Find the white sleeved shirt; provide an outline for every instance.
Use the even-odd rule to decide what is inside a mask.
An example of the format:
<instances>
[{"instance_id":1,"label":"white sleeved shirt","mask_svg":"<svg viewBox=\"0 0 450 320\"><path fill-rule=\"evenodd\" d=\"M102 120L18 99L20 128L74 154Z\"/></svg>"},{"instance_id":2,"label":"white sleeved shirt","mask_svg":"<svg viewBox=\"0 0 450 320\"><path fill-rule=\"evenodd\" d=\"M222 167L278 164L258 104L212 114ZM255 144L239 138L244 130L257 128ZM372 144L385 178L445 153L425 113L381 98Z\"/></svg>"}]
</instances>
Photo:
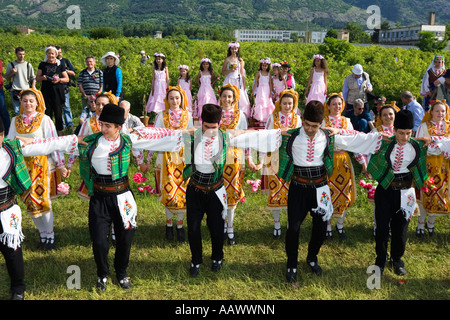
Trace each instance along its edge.
<instances>
[{"instance_id":1,"label":"white sleeved shirt","mask_svg":"<svg viewBox=\"0 0 450 320\"><path fill-rule=\"evenodd\" d=\"M77 145L78 147L77 138L75 135L69 135L53 138L49 138L45 139L39 138L35 139L33 143L22 148L22 152L23 156L27 157L29 156L46 155L56 152L72 153L77 152ZM7 183L1 178L5 175L11 163L11 158L8 152L2 147L0 149L0 188L4 188L7 187ZM23 143L20 144L23 146Z\"/></svg>"},{"instance_id":2,"label":"white sleeved shirt","mask_svg":"<svg viewBox=\"0 0 450 320\"><path fill-rule=\"evenodd\" d=\"M7 139L13 140L17 136L29 137L34 138L54 138L58 137L58 135L54 124L50 117L44 115L40 126L37 130L32 133L28 134L19 134L16 129L15 125L11 125L8 135ZM54 162L57 168L61 168L65 166L65 158L63 154L59 152L55 152L51 154L51 158ZM17 116L12 119L11 124L15 124L16 117L23 117L24 122L28 123L32 121L36 116L37 112L32 113L34 114L28 115L23 114Z\"/></svg>"}]
</instances>

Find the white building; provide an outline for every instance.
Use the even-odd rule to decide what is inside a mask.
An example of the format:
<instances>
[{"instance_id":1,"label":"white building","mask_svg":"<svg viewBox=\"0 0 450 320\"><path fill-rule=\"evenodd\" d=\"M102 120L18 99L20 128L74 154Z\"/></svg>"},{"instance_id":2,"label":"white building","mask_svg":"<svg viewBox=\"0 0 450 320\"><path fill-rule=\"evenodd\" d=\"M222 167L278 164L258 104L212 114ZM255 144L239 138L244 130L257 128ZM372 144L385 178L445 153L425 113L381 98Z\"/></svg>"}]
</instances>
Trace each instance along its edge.
<instances>
[{"instance_id":1,"label":"white building","mask_svg":"<svg viewBox=\"0 0 450 320\"><path fill-rule=\"evenodd\" d=\"M386 44L391 44L414 45L419 39L419 32L426 31L434 32L436 36L437 40L441 41L445 38L446 26L444 25L435 25L435 13L431 11L430 15L429 24L427 25L421 25L415 26L403 27L387 30L380 30L379 35L379 43Z\"/></svg>"},{"instance_id":2,"label":"white building","mask_svg":"<svg viewBox=\"0 0 450 320\"><path fill-rule=\"evenodd\" d=\"M327 32L325 31L307 31L285 30L266 30L244 29L234 29L234 36L237 42L248 41L269 41L273 40L281 42L291 42L291 33L296 33L300 39L305 39L305 43L323 43L323 39L324 39Z\"/></svg>"}]
</instances>

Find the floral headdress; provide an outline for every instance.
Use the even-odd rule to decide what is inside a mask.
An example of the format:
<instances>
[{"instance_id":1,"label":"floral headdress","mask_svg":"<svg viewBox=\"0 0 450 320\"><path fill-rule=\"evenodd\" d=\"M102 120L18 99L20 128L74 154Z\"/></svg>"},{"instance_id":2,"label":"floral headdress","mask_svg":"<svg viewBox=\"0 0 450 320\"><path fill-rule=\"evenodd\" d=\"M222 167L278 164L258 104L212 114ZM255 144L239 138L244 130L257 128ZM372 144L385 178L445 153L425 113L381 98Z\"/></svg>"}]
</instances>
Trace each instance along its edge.
<instances>
[{"instance_id":1,"label":"floral headdress","mask_svg":"<svg viewBox=\"0 0 450 320\"><path fill-rule=\"evenodd\" d=\"M201 63L206 62L210 63L211 64L212 64L211 60L208 58L203 58L202 60L201 58Z\"/></svg>"},{"instance_id":2,"label":"floral headdress","mask_svg":"<svg viewBox=\"0 0 450 320\"><path fill-rule=\"evenodd\" d=\"M31 88L23 90L20 93L20 98L25 92L30 91L32 92L36 95L37 99L37 104L36 111L40 113L44 113L46 108L45 103L42 92L38 90ZM21 105L20 108L20 114L23 114L23 109Z\"/></svg>"},{"instance_id":3,"label":"floral headdress","mask_svg":"<svg viewBox=\"0 0 450 320\"><path fill-rule=\"evenodd\" d=\"M286 89L280 92L279 98L275 103L275 108L273 112L275 114L279 114L277 113L281 111L281 106L280 106L282 98L284 95L289 94L293 96L294 98L294 106L292 112L292 114L297 114L297 110L298 106L299 96L297 92L291 88L292 89Z\"/></svg>"},{"instance_id":4,"label":"floral headdress","mask_svg":"<svg viewBox=\"0 0 450 320\"><path fill-rule=\"evenodd\" d=\"M239 88L235 85L229 84L225 84L227 85L223 85L218 91L219 96L219 100L220 100L220 96L223 91L223 88L231 88L231 89L234 93L235 97L235 101L233 103L233 107L235 110L239 110L238 105L240 98L240 93Z\"/></svg>"},{"instance_id":5,"label":"floral headdress","mask_svg":"<svg viewBox=\"0 0 450 320\"><path fill-rule=\"evenodd\" d=\"M444 100L436 100L430 101L430 105L431 105L430 109L426 112L422 120L422 123L429 121L431 121L432 117L431 112L435 104L442 104L445 106L446 112L444 119L445 121L449 121L450 117L450 109L447 103L446 104L446 100L442 99Z\"/></svg>"},{"instance_id":6,"label":"floral headdress","mask_svg":"<svg viewBox=\"0 0 450 320\"><path fill-rule=\"evenodd\" d=\"M235 47L240 48L240 44L237 42L232 42L228 44L229 49L230 48Z\"/></svg>"},{"instance_id":7,"label":"floral headdress","mask_svg":"<svg viewBox=\"0 0 450 320\"><path fill-rule=\"evenodd\" d=\"M155 52L154 55L154 57L160 57L165 58L165 55L162 53Z\"/></svg>"},{"instance_id":8,"label":"floral headdress","mask_svg":"<svg viewBox=\"0 0 450 320\"><path fill-rule=\"evenodd\" d=\"M118 100L117 96L116 96L111 92L113 91L108 91L110 92L103 92L102 94L107 96L112 104L118 105Z\"/></svg>"},{"instance_id":9,"label":"floral headdress","mask_svg":"<svg viewBox=\"0 0 450 320\"><path fill-rule=\"evenodd\" d=\"M321 60L325 58L323 56L319 54L315 54L313 57L313 59L320 59Z\"/></svg>"},{"instance_id":10,"label":"floral headdress","mask_svg":"<svg viewBox=\"0 0 450 320\"><path fill-rule=\"evenodd\" d=\"M261 59L260 62L260 63L265 64L269 64L270 66L271 62L270 58L263 58L265 59Z\"/></svg>"},{"instance_id":11,"label":"floral headdress","mask_svg":"<svg viewBox=\"0 0 450 320\"><path fill-rule=\"evenodd\" d=\"M179 85L175 86L169 86L166 91L168 95L169 92L174 90L180 92L181 98L181 106L180 106L182 110L187 111L188 109L188 101L186 93ZM167 99L167 95L166 96L164 99L165 105L165 110L167 111L171 108Z\"/></svg>"},{"instance_id":12,"label":"floral headdress","mask_svg":"<svg viewBox=\"0 0 450 320\"><path fill-rule=\"evenodd\" d=\"M272 69L275 67L281 67L281 64L279 63L274 63L271 65Z\"/></svg>"},{"instance_id":13,"label":"floral headdress","mask_svg":"<svg viewBox=\"0 0 450 320\"><path fill-rule=\"evenodd\" d=\"M331 98L335 96L339 96L341 98L342 102L342 109L341 114L344 112L345 108L345 102L344 98L342 94L342 92L338 93L333 93L327 96L327 98L323 105L324 105L324 114L325 116L329 116L328 102L329 102Z\"/></svg>"},{"instance_id":14,"label":"floral headdress","mask_svg":"<svg viewBox=\"0 0 450 320\"><path fill-rule=\"evenodd\" d=\"M185 69L189 71L189 66L185 65L180 65L179 64L178 69Z\"/></svg>"}]
</instances>

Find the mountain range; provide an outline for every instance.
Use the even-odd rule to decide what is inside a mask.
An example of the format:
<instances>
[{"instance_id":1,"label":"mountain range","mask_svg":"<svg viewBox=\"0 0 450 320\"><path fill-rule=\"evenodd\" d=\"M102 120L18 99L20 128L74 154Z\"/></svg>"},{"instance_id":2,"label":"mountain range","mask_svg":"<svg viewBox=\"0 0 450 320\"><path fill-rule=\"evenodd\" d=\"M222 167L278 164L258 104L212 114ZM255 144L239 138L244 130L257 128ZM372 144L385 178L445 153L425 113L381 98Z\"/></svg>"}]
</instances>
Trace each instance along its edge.
<instances>
[{"instance_id":1,"label":"mountain range","mask_svg":"<svg viewBox=\"0 0 450 320\"><path fill-rule=\"evenodd\" d=\"M344 27L347 22L354 22L364 27L368 18L373 13L367 12L368 6L375 5L380 8L381 20L389 22L393 26L397 24L404 26L428 23L429 12L436 12L436 24L448 24L450 15L450 0L430 0L426 1L412 0L285 0L230 0L226 1L210 0L165 0L161 1L133 0L98 1L82 0L0 0L0 27L15 25L25 25L30 27L65 28L67 20L74 14L66 11L70 5L79 6L81 29L104 26L119 28L126 24L150 23L157 26L178 25L182 24L199 25L206 27L219 25L228 29L245 28L313 30Z\"/></svg>"}]
</instances>

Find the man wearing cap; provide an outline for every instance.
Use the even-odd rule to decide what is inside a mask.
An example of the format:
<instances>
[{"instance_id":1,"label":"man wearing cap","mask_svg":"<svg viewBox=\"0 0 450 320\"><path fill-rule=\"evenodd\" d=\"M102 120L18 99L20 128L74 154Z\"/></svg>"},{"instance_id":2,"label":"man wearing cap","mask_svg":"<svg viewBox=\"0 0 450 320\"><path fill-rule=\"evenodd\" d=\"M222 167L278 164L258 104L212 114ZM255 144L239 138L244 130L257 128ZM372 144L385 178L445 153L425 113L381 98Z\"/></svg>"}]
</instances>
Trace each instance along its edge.
<instances>
[{"instance_id":1,"label":"man wearing cap","mask_svg":"<svg viewBox=\"0 0 450 320\"><path fill-rule=\"evenodd\" d=\"M125 113L124 109L114 104L110 103L105 105L100 115L101 131L83 138L87 146L79 146L80 174L89 191L90 198L89 209L89 227L93 248L94 259L96 263L98 280L96 286L101 291L105 291L109 273L108 256L109 245L108 240L109 231L113 223L116 240L116 248L114 262L117 280L120 286L125 289L129 289L131 285L126 272L128 265L132 240L136 224L137 207L128 182L128 172L131 156L131 148L143 149L157 151L179 151L182 144L182 131L141 127L134 130L133 134L128 135L121 132L125 119Z\"/></svg>"},{"instance_id":2,"label":"man wearing cap","mask_svg":"<svg viewBox=\"0 0 450 320\"><path fill-rule=\"evenodd\" d=\"M121 70L118 66L120 61L119 56L114 53L115 52L109 51L101 58L101 62L107 67L103 71L103 92L111 92L118 97L122 97L122 79L123 79Z\"/></svg>"},{"instance_id":3,"label":"man wearing cap","mask_svg":"<svg viewBox=\"0 0 450 320\"><path fill-rule=\"evenodd\" d=\"M223 171L227 162L227 147L236 147L244 149L251 148L263 152L272 152L279 148L281 137L281 130L269 130L251 131L237 136L236 131L230 130L224 131L219 128L222 117L222 107L212 104L205 104L202 109L202 127L196 130L193 136L185 136L184 146L185 160L186 165L183 171L183 177L185 181L189 180L186 190L186 209L188 232L188 237L191 253L190 275L194 277L198 275L200 267L203 261L202 248L201 223L205 212L207 216L207 224L211 237L212 252L211 257L212 261L211 270L215 272L219 271L222 265L224 254L223 250L225 217L227 216L227 194L224 186Z\"/></svg>"},{"instance_id":4,"label":"man wearing cap","mask_svg":"<svg viewBox=\"0 0 450 320\"><path fill-rule=\"evenodd\" d=\"M376 253L375 265L380 268L381 273L383 273L388 254L388 243L391 232L391 246L389 263L393 268L395 275L406 275L405 263L401 259L405 251L409 221L414 212L416 203L415 188L420 190L427 178L426 154L440 154L442 147L437 143L429 144L428 149L424 147L424 139L420 138L415 139L411 138L414 126L414 116L410 110L401 110L395 114L394 129L395 136L389 137L388 141L383 141L379 150L371 156L367 170L378 183L375 193L375 217L377 228L375 239L376 243L375 249Z\"/></svg>"},{"instance_id":5,"label":"man wearing cap","mask_svg":"<svg viewBox=\"0 0 450 320\"><path fill-rule=\"evenodd\" d=\"M23 193L31 186L32 182L25 163L24 156L29 157L41 155L47 155L57 151L68 153L76 151L77 139L74 135L48 139L27 139L33 143L27 145L17 139L13 140L5 139L5 128L2 120L0 118L0 140L2 143L0 147L0 192L0 251L4 257L10 280L11 300L23 300L25 292L24 273L24 265L21 244L24 237L21 224L22 220L21 210L17 203L16 199L17 195Z\"/></svg>"},{"instance_id":6,"label":"man wearing cap","mask_svg":"<svg viewBox=\"0 0 450 320\"><path fill-rule=\"evenodd\" d=\"M363 67L359 64L355 64L352 70L352 73L345 78L342 93L347 106L347 108L344 115L348 117L347 115L351 115L353 112L353 108L355 104L356 99L360 99L364 102L364 106L365 112L369 112L368 98L367 93L371 93L373 89L368 73L364 72Z\"/></svg>"}]
</instances>

